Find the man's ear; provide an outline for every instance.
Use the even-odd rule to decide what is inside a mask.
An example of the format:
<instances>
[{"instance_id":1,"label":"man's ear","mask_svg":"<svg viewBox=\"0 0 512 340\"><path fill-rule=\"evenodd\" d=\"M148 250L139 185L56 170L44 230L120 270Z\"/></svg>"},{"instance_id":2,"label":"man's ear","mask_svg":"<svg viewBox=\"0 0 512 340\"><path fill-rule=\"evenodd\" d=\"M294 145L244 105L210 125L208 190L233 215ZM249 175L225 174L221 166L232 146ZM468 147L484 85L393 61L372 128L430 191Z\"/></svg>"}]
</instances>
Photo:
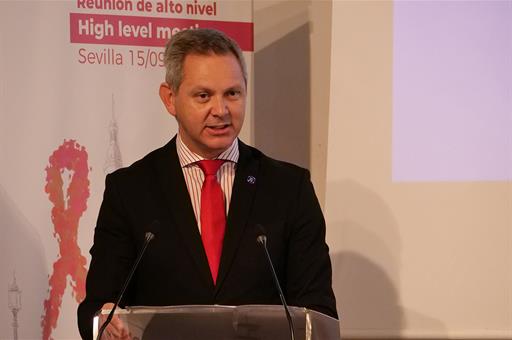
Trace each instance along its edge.
<instances>
[{"instance_id":1,"label":"man's ear","mask_svg":"<svg viewBox=\"0 0 512 340\"><path fill-rule=\"evenodd\" d=\"M162 101L167 110L171 115L176 116L175 103L175 94L174 92L169 85L165 82L162 82L159 89L159 94Z\"/></svg>"}]
</instances>

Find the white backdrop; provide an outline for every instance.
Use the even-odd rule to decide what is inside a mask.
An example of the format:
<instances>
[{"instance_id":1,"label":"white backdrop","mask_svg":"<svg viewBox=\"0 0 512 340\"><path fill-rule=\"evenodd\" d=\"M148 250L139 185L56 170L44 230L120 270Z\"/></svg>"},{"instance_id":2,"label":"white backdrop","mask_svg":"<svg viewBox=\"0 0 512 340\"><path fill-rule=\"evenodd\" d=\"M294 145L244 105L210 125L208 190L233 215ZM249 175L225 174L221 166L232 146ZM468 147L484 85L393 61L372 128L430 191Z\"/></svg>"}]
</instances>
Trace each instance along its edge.
<instances>
[{"instance_id":1,"label":"white backdrop","mask_svg":"<svg viewBox=\"0 0 512 340\"><path fill-rule=\"evenodd\" d=\"M141 16L140 23L158 17L164 25L228 28L246 35L235 37L246 44L245 53L251 70L252 46L252 1L196 1L201 6L215 6L215 10L198 14L186 14L186 5L195 2L182 0L183 12L179 14L83 8L84 1L0 1L0 231L0 285L4 291L0 296L0 339L13 338L12 315L8 305L8 289L15 281L21 293L22 307L18 314L20 339L50 338L61 339L78 338L76 319L77 300L83 298L83 287L95 222L104 187L104 174L119 167L128 165L151 150L165 144L176 133L176 123L163 107L158 96L158 86L164 78L164 69L161 65L161 42L148 39L108 39L82 43L88 37L70 36L70 28L75 29L70 13L86 15L109 15L109 21L129 20L128 16ZM244 135L250 137L250 111Z\"/></svg>"}]
</instances>

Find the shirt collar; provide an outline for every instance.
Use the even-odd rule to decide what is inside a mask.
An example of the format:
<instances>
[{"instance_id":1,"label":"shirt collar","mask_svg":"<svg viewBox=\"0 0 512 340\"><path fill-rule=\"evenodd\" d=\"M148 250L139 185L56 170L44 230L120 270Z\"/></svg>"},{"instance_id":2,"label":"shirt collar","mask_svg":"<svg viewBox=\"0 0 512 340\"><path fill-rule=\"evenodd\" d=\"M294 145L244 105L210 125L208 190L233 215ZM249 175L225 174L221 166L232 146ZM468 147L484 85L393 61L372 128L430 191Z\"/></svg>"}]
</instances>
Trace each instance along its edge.
<instances>
[{"instance_id":1,"label":"shirt collar","mask_svg":"<svg viewBox=\"0 0 512 340\"><path fill-rule=\"evenodd\" d=\"M182 140L178 132L176 140L176 144L179 161L182 168L189 166L196 163L201 160L205 159L205 158L191 151L185 144ZM231 145L217 157L214 159L220 159L236 163L238 162L239 154L238 142L238 138L236 138Z\"/></svg>"}]
</instances>

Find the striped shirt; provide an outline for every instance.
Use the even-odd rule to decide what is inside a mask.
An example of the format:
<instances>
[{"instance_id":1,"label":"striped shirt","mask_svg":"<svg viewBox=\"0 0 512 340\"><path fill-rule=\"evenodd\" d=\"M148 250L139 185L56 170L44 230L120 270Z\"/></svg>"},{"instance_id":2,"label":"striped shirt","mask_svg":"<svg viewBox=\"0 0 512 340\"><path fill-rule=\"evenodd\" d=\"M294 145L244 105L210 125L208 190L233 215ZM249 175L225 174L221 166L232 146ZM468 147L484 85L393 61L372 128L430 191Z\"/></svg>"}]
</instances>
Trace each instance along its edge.
<instances>
[{"instance_id":1,"label":"striped shirt","mask_svg":"<svg viewBox=\"0 0 512 340\"><path fill-rule=\"evenodd\" d=\"M183 173L189 194L196 219L200 232L201 230L200 216L201 206L201 190L205 177L203 172L197 163L199 161L205 159L201 156L191 151L184 143L178 133L176 145L179 160ZM226 216L228 215L236 167L239 156L238 141L236 138L231 145L215 159L221 159L225 161L219 169L217 173L217 179L220 184L224 194L226 209Z\"/></svg>"}]
</instances>

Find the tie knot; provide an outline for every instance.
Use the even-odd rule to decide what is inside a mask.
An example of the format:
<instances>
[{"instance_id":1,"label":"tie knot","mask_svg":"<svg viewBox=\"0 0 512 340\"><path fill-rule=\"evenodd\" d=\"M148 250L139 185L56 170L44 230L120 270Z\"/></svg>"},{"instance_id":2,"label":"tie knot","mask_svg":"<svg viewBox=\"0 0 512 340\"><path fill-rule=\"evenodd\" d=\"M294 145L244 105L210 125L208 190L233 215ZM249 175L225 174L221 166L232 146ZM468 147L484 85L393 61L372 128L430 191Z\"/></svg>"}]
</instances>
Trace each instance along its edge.
<instances>
[{"instance_id":1,"label":"tie knot","mask_svg":"<svg viewBox=\"0 0 512 340\"><path fill-rule=\"evenodd\" d=\"M218 159L214 159L216 160L202 160L197 163L205 175L206 176L216 175L217 172L220 167L220 166L226 161Z\"/></svg>"}]
</instances>

